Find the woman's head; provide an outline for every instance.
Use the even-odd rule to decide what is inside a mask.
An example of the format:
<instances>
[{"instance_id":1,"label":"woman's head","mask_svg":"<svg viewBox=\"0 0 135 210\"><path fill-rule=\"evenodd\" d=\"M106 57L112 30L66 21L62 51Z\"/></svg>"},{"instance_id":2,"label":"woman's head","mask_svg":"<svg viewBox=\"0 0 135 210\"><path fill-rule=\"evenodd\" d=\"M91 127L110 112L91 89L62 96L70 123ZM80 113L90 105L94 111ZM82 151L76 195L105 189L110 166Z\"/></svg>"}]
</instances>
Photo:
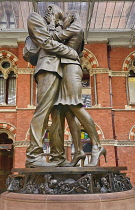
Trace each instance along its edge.
<instances>
[{"instance_id":1,"label":"woman's head","mask_svg":"<svg viewBox=\"0 0 135 210\"><path fill-rule=\"evenodd\" d=\"M71 24L75 21L79 22L81 25L81 19L80 21L79 13L75 10L69 10L66 14L64 18L64 20L63 27L66 28L70 26L70 24Z\"/></svg>"}]
</instances>

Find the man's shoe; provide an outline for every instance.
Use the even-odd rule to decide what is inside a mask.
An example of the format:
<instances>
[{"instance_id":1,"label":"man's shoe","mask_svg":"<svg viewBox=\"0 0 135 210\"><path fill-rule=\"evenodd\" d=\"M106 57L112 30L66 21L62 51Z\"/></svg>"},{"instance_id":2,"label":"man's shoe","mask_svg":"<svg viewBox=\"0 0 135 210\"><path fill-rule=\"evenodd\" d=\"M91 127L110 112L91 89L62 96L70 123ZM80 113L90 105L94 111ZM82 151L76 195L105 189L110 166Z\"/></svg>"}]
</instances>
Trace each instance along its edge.
<instances>
[{"instance_id":1,"label":"man's shoe","mask_svg":"<svg viewBox=\"0 0 135 210\"><path fill-rule=\"evenodd\" d=\"M25 163L26 168L30 168L43 167L55 167L58 165L55 163L48 163L44 161L46 160L44 160L40 158L40 159L37 160L33 162L26 161L26 165Z\"/></svg>"}]
</instances>

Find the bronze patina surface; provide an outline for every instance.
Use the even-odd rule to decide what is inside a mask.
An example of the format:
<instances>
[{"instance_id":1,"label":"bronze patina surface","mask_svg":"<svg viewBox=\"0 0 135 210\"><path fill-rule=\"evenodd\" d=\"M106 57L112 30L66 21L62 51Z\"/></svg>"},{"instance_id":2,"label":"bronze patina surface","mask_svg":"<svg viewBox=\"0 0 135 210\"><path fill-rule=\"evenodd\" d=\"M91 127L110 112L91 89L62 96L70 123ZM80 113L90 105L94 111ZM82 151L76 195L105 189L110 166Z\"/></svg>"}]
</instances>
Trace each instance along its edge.
<instances>
[{"instance_id":1,"label":"bronze patina surface","mask_svg":"<svg viewBox=\"0 0 135 210\"><path fill-rule=\"evenodd\" d=\"M48 6L48 11L43 19L39 14L35 13L30 14L27 21L29 36L26 40L26 44L24 50L24 59L32 64L35 63L35 79L37 83L37 106L30 125L30 145L27 149L26 154L26 167L69 166L76 166L79 160L84 161L86 156L82 148L80 140L80 124L82 125L90 137L92 145L92 151L91 160L88 166L96 166L101 155L104 155L106 161L106 150L101 145L95 126L94 121L84 108L82 102L82 86L81 82L82 78L82 71L79 57L81 57L84 45L84 33L81 25L81 21L78 13L74 10L70 10L64 15L63 10L56 5L53 4ZM65 117L67 120L72 137L75 149L75 153L71 163L66 160L64 146L64 131ZM50 113L52 116L52 124L50 130L50 154L51 158L49 163L45 162L43 155L43 146L44 136L47 126L48 120ZM63 20L63 27L62 23Z\"/></svg>"},{"instance_id":2,"label":"bronze patina surface","mask_svg":"<svg viewBox=\"0 0 135 210\"><path fill-rule=\"evenodd\" d=\"M34 194L85 194L106 193L117 192L130 190L132 187L130 180L125 173L119 172L127 170L127 167L40 167L38 168L12 169L12 172L16 172L19 174L12 175L8 177L7 184L8 191L19 193Z\"/></svg>"},{"instance_id":3,"label":"bronze patina surface","mask_svg":"<svg viewBox=\"0 0 135 210\"><path fill-rule=\"evenodd\" d=\"M102 173L114 172L118 172L127 170L127 169L126 165L124 168L124 166L122 167L46 167L30 168L14 168L13 167L12 172L25 173L55 173L63 174L63 173L67 174L71 173L69 174L76 173L80 174L83 173L95 173L100 172L100 173L104 172Z\"/></svg>"}]
</instances>

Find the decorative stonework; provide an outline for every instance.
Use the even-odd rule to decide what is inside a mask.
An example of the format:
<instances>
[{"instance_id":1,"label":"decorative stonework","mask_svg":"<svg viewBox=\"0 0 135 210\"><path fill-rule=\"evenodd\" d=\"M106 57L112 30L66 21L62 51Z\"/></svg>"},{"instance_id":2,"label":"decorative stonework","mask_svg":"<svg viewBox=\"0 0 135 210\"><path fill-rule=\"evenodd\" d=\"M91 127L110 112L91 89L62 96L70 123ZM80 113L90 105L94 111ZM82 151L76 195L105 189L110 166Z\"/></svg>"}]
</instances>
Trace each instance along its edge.
<instances>
[{"instance_id":1,"label":"decorative stonework","mask_svg":"<svg viewBox=\"0 0 135 210\"><path fill-rule=\"evenodd\" d=\"M129 147L130 146L135 147L135 141L121 140L117 141L119 140L100 140L101 144L101 145L108 146L120 146Z\"/></svg>"},{"instance_id":2,"label":"decorative stonework","mask_svg":"<svg viewBox=\"0 0 135 210\"><path fill-rule=\"evenodd\" d=\"M31 144L30 143L29 141L16 141L15 143L14 141L14 146L13 144L14 148L19 147L27 147Z\"/></svg>"},{"instance_id":3,"label":"decorative stonework","mask_svg":"<svg viewBox=\"0 0 135 210\"><path fill-rule=\"evenodd\" d=\"M111 71L107 68L94 68L92 72L94 74L109 74L110 72Z\"/></svg>"},{"instance_id":4,"label":"decorative stonework","mask_svg":"<svg viewBox=\"0 0 135 210\"><path fill-rule=\"evenodd\" d=\"M0 70L4 76L4 79L7 79L9 74L10 74L11 70L12 71L17 75L18 71L17 64L18 59L15 55L8 51L4 50L3 50L1 51L0 52ZM5 68L3 67L3 63L6 63L7 62L9 63L9 67Z\"/></svg>"},{"instance_id":5,"label":"decorative stonework","mask_svg":"<svg viewBox=\"0 0 135 210\"><path fill-rule=\"evenodd\" d=\"M103 139L105 140L101 140L100 139L101 145L106 146L118 146L116 147L120 146L127 147L132 146L130 147L135 147L135 141L122 140L116 141L118 140L107 140ZM16 141L15 140L14 145L15 149L17 147L28 147L30 144L30 142L28 141L23 140L25 141ZM72 142L71 140L65 140L64 142L64 146L69 147L71 146Z\"/></svg>"},{"instance_id":6,"label":"decorative stonework","mask_svg":"<svg viewBox=\"0 0 135 210\"><path fill-rule=\"evenodd\" d=\"M104 134L101 128L100 129L100 125L99 127L95 122L96 129L100 140L101 140L105 139Z\"/></svg>"},{"instance_id":7,"label":"decorative stonework","mask_svg":"<svg viewBox=\"0 0 135 210\"><path fill-rule=\"evenodd\" d=\"M16 127L9 123L1 122L0 121L0 125L1 133L5 131L5 132L8 131L7 134L8 132L12 134L10 135L13 136L13 142L15 140L16 132Z\"/></svg>"},{"instance_id":8,"label":"decorative stonework","mask_svg":"<svg viewBox=\"0 0 135 210\"><path fill-rule=\"evenodd\" d=\"M94 54L88 50L86 49L84 49L83 53L83 57L81 59L81 63L82 69L87 68L88 71L89 69L91 75L92 72L92 69L95 68L97 68L99 65L97 60Z\"/></svg>"},{"instance_id":9,"label":"decorative stonework","mask_svg":"<svg viewBox=\"0 0 135 210\"><path fill-rule=\"evenodd\" d=\"M135 125L133 125L129 133L129 141L130 139L132 143L134 139L135 142Z\"/></svg>"},{"instance_id":10,"label":"decorative stonework","mask_svg":"<svg viewBox=\"0 0 135 210\"><path fill-rule=\"evenodd\" d=\"M128 76L128 72L126 71L111 71L109 76L114 77L127 77Z\"/></svg>"},{"instance_id":11,"label":"decorative stonework","mask_svg":"<svg viewBox=\"0 0 135 210\"><path fill-rule=\"evenodd\" d=\"M127 71L130 69L128 69L131 62L131 61L135 59L135 51L134 51L130 53L126 58L123 63L122 71L123 69L123 71Z\"/></svg>"},{"instance_id":12,"label":"decorative stonework","mask_svg":"<svg viewBox=\"0 0 135 210\"><path fill-rule=\"evenodd\" d=\"M33 74L34 72L34 68L19 68L18 70L18 74Z\"/></svg>"}]
</instances>

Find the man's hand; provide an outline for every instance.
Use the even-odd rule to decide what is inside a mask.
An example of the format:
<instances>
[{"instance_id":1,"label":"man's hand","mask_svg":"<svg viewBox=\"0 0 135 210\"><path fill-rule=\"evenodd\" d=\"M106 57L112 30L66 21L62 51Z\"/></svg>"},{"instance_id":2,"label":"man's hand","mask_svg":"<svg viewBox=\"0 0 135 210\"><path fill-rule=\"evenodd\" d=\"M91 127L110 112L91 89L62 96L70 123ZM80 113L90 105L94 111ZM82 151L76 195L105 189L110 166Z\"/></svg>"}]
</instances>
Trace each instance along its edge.
<instances>
[{"instance_id":1,"label":"man's hand","mask_svg":"<svg viewBox=\"0 0 135 210\"><path fill-rule=\"evenodd\" d=\"M45 19L48 25L49 24L54 25L55 28L55 19L53 14L49 13L47 13L44 18L45 18Z\"/></svg>"}]
</instances>

